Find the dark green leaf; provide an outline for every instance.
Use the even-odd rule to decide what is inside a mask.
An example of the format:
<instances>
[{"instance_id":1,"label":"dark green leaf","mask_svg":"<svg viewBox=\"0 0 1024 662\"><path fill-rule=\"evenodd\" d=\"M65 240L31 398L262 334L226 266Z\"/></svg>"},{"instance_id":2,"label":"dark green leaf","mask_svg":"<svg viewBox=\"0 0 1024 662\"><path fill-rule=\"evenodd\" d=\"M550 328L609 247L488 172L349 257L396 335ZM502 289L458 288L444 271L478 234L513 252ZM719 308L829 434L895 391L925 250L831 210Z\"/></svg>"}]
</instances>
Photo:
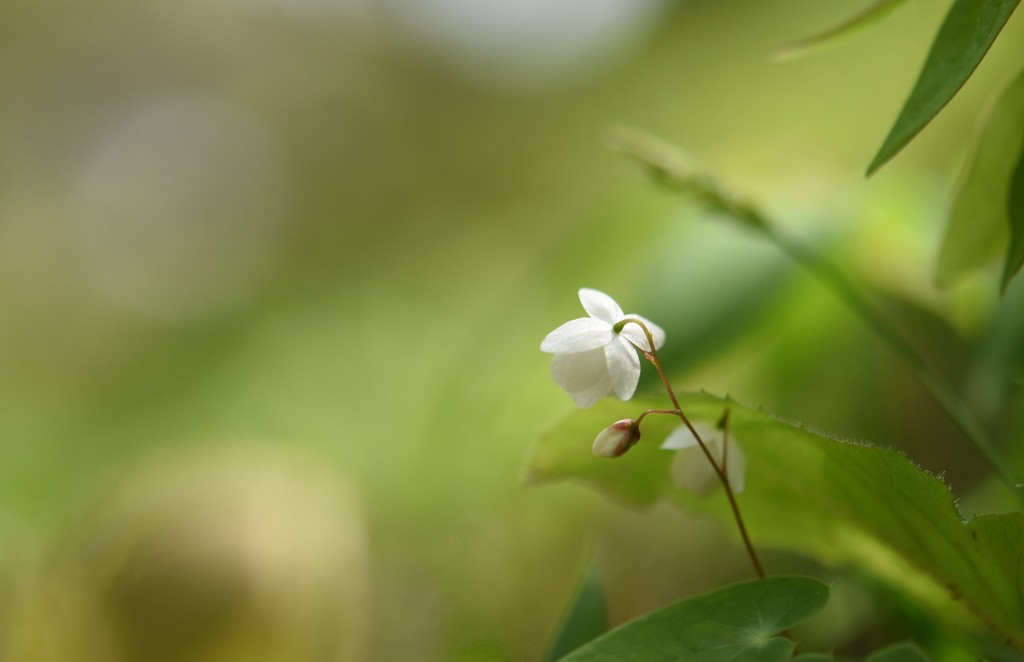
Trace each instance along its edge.
<instances>
[{"instance_id":1,"label":"dark green leaf","mask_svg":"<svg viewBox=\"0 0 1024 662\"><path fill-rule=\"evenodd\" d=\"M704 394L685 395L681 403L693 420L717 422L726 407L730 408L733 437L747 455L746 491L737 496L754 544L809 553L828 563L856 563L906 592L943 621L965 630L990 629L1024 651L1024 513L986 515L964 522L946 485L939 478L925 473L899 452L840 441L809 431L734 402ZM641 441L625 456L616 460L597 460L589 451L594 435L614 420L636 416L642 409L666 407L663 398L636 398L627 404L609 398L591 409L578 411L544 437L531 465L532 479L573 478L590 482L608 494L636 503L648 503L665 496L690 510L714 515L734 528L727 503L721 494L702 501L673 487L668 471L673 455L657 446L679 422L665 415L645 418Z\"/></svg>"},{"instance_id":2,"label":"dark green leaf","mask_svg":"<svg viewBox=\"0 0 1024 662\"><path fill-rule=\"evenodd\" d=\"M799 662L835 662L835 656L825 653L819 653L808 653L800 655L793 659Z\"/></svg>"},{"instance_id":3,"label":"dark green leaf","mask_svg":"<svg viewBox=\"0 0 1024 662\"><path fill-rule=\"evenodd\" d=\"M902 149L917 133L923 129L954 96L974 71L1021 0L955 0L934 41L921 73L888 136L867 170L869 176Z\"/></svg>"},{"instance_id":4,"label":"dark green leaf","mask_svg":"<svg viewBox=\"0 0 1024 662\"><path fill-rule=\"evenodd\" d=\"M776 60L784 60L799 57L813 50L871 25L880 20L907 0L877 0L861 12L825 31L784 46L776 51L775 56Z\"/></svg>"},{"instance_id":5,"label":"dark green leaf","mask_svg":"<svg viewBox=\"0 0 1024 662\"><path fill-rule=\"evenodd\" d=\"M1010 229L1010 239L1002 282L1003 290L1024 265L1024 147L1019 152L1018 160L1010 180L1008 202L1008 217ZM1022 125L1024 123L1024 112L1019 116Z\"/></svg>"},{"instance_id":6,"label":"dark green leaf","mask_svg":"<svg viewBox=\"0 0 1024 662\"><path fill-rule=\"evenodd\" d=\"M677 603L619 627L564 658L564 662L669 662L713 662L722 661L781 662L790 658L795 643L777 634L817 613L828 600L828 587L815 580L803 577L772 577L733 585Z\"/></svg>"},{"instance_id":7,"label":"dark green leaf","mask_svg":"<svg viewBox=\"0 0 1024 662\"><path fill-rule=\"evenodd\" d=\"M930 662L930 658L916 646L911 643L900 643L885 648L875 652L866 658L864 662Z\"/></svg>"},{"instance_id":8,"label":"dark green leaf","mask_svg":"<svg viewBox=\"0 0 1024 662\"><path fill-rule=\"evenodd\" d=\"M608 628L606 601L604 591L596 571L592 565L588 565L583 574L577 592L572 601L546 658L547 662L552 662L559 659L606 632Z\"/></svg>"},{"instance_id":9,"label":"dark green leaf","mask_svg":"<svg viewBox=\"0 0 1024 662\"><path fill-rule=\"evenodd\" d=\"M1024 150L1024 71L1004 91L988 116L967 164L960 176L953 199L948 226L940 253L937 277L940 286L951 286L957 279L974 269L992 264L1004 256L1008 240L1008 212L1012 204L1010 187L1015 165Z\"/></svg>"}]
</instances>

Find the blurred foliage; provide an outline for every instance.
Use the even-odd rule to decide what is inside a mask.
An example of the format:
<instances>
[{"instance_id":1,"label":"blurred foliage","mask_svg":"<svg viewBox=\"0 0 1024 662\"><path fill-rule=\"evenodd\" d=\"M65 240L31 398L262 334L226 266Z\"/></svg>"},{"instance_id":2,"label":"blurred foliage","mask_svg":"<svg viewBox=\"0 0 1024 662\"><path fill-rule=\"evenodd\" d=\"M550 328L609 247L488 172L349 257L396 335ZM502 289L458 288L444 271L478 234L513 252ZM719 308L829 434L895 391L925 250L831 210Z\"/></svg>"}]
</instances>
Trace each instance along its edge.
<instances>
[{"instance_id":1,"label":"blurred foliage","mask_svg":"<svg viewBox=\"0 0 1024 662\"><path fill-rule=\"evenodd\" d=\"M1003 91L988 115L968 163L958 183L951 207L949 227L943 241L939 262L938 279L941 285L948 286L972 270L989 265L1004 256L1003 246L1009 245L1010 225L1008 203L1010 197L1012 173L1019 156L1024 150L1024 131L1019 120L1024 110L1024 72Z\"/></svg>"},{"instance_id":2,"label":"blurred foliage","mask_svg":"<svg viewBox=\"0 0 1024 662\"><path fill-rule=\"evenodd\" d=\"M841 38L849 36L860 30L873 25L887 16L887 14L902 5L907 0L876 0L858 13L846 19L834 26L816 34L801 39L776 50L775 57L781 60L803 56L817 49L828 45Z\"/></svg>"},{"instance_id":3,"label":"blurred foliage","mask_svg":"<svg viewBox=\"0 0 1024 662\"><path fill-rule=\"evenodd\" d=\"M595 566L591 564L587 566L583 573L578 586L547 654L544 659L549 662L560 659L588 642L608 631L607 607L605 593Z\"/></svg>"},{"instance_id":4,"label":"blurred foliage","mask_svg":"<svg viewBox=\"0 0 1024 662\"><path fill-rule=\"evenodd\" d=\"M1020 650L1024 645L1024 615L1021 596L1019 551L1024 545L1024 515L1018 512L976 517L965 522L945 484L922 471L905 456L894 451L835 440L736 403L704 395L685 395L679 402L693 421L717 421L728 408L735 440L747 458L747 486L739 500L751 537L760 545L801 551L829 564L854 563L900 587L950 625L968 632L988 631ZM641 504L662 497L699 512L711 514L728 524L733 517L723 496L705 501L674 487L669 479L672 454L657 447L679 422L673 417L648 418L642 427L643 441L620 463L593 457L586 445L600 421L635 418L641 410L665 407L665 398L637 398L627 403L609 401L571 416L544 438L531 464L531 479L540 481L563 477L586 481L615 497Z\"/></svg>"},{"instance_id":5,"label":"blurred foliage","mask_svg":"<svg viewBox=\"0 0 1024 662\"><path fill-rule=\"evenodd\" d=\"M945 473L957 494L990 511L1003 495L986 493L978 460L899 364L829 297L757 241L679 207L600 144L602 129L613 120L644 126L679 144L878 288L934 318L941 333L916 328L986 404L1003 440L1024 435L1018 281L999 303L988 271L944 294L930 288L949 180L980 109L1022 51L1020 20L1012 20L968 84L899 159L866 184L859 173L911 83L944 8L916 2L813 57L777 65L769 52L857 13L864 2L690 2L466 3L341 0L231 0L158 3L11 0L0 4L0 472L0 636L11 660L82 659L151 654L209 659L331 659L336 634L356 630L357 660L539 659L571 592L583 547L596 548L614 623L746 575L742 558L716 527L662 509L640 514L569 486L521 490L523 459L538 433L571 407L548 377L538 343L574 306L578 286L599 287L667 328L666 356L683 385L708 387L846 435L930 449L924 466ZM877 626L867 617L849 627L859 633Z\"/></svg>"}]
</instances>

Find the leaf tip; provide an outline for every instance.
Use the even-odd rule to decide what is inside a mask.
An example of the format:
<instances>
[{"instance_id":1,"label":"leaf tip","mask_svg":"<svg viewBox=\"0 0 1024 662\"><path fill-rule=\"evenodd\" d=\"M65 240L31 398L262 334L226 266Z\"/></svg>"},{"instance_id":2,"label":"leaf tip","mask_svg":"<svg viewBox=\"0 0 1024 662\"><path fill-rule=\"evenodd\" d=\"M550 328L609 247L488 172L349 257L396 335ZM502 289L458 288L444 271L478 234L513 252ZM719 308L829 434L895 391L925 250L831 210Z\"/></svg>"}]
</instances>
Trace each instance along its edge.
<instances>
[{"instance_id":1,"label":"leaf tip","mask_svg":"<svg viewBox=\"0 0 1024 662\"><path fill-rule=\"evenodd\" d=\"M891 159L894 154L888 154L884 146L882 147L870 163L865 172L865 178L870 178L886 163Z\"/></svg>"}]
</instances>

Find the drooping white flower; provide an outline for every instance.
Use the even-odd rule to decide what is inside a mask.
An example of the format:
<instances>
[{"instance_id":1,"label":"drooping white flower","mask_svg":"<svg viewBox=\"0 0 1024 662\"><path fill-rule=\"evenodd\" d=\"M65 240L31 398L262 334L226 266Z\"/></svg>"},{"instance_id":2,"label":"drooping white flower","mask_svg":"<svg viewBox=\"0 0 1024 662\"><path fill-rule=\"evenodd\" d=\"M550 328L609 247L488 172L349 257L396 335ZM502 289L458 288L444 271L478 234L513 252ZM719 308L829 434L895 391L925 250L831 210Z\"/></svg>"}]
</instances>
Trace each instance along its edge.
<instances>
[{"instance_id":1,"label":"drooping white flower","mask_svg":"<svg viewBox=\"0 0 1024 662\"><path fill-rule=\"evenodd\" d=\"M628 318L640 320L650 331L656 349L661 347L666 335L660 327L638 315L625 315L618 304L609 296L596 290L584 288L579 290L579 299L589 317L574 319L562 325L547 335L541 343L540 350L554 354L551 366L551 373L554 379L574 400L579 407L588 408L604 397L613 393L622 400L629 400L635 391L640 376L640 362L636 349L651 351L646 335L638 325L629 323L616 330L618 324Z\"/></svg>"},{"instance_id":2,"label":"drooping white flower","mask_svg":"<svg viewBox=\"0 0 1024 662\"><path fill-rule=\"evenodd\" d=\"M640 440L639 424L632 419L622 419L605 428L595 439L592 448L594 455L604 458L616 458L621 456Z\"/></svg>"},{"instance_id":3,"label":"drooping white flower","mask_svg":"<svg viewBox=\"0 0 1024 662\"><path fill-rule=\"evenodd\" d=\"M699 447L695 438L686 425L676 428L661 445L662 449L677 451L671 467L672 480L679 487L692 492L701 497L710 496L720 483L718 476ZM738 443L730 436L728 447L726 473L731 487L734 493L742 492L745 484L746 459ZM720 467L725 448L723 431L717 427L697 421L693 426Z\"/></svg>"}]
</instances>

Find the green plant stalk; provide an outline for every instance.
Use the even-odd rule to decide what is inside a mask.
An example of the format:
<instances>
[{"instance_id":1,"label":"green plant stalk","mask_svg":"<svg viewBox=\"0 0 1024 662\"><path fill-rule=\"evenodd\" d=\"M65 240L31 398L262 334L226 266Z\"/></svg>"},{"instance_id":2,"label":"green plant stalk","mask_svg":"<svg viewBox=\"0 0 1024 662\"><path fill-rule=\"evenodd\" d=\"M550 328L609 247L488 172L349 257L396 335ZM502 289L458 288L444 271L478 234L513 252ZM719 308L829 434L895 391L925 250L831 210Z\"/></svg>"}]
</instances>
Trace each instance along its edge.
<instances>
[{"instance_id":1,"label":"green plant stalk","mask_svg":"<svg viewBox=\"0 0 1024 662\"><path fill-rule=\"evenodd\" d=\"M719 189L713 180L694 169L686 158L672 146L651 134L626 126L609 127L605 141L611 149L625 153L645 166L654 180L667 189L689 195L711 210L731 217L742 225L763 235L796 264L807 271L824 285L882 341L905 360L922 384L961 430L996 473L1018 498L1024 503L1022 485L1007 467L995 443L982 423L959 395L889 323L867 300L841 270L824 256L782 234L756 209Z\"/></svg>"},{"instance_id":2,"label":"green plant stalk","mask_svg":"<svg viewBox=\"0 0 1024 662\"><path fill-rule=\"evenodd\" d=\"M742 224L760 233L796 264L807 271L824 285L882 341L905 360L922 384L962 431L1004 482L1023 501L1024 495L1018 488L1019 482L1009 470L994 442L981 422L959 395L889 323L866 299L843 272L833 263L819 253L784 236L757 210L728 198L705 180L695 186L688 181L681 187L684 191L693 193L709 208L732 216ZM674 181L672 177L660 177L661 182L670 184Z\"/></svg>"},{"instance_id":3,"label":"green plant stalk","mask_svg":"<svg viewBox=\"0 0 1024 662\"><path fill-rule=\"evenodd\" d=\"M959 395L923 358L912 346L899 335L875 309L871 307L841 271L832 263L813 251L781 235L771 227L765 226L763 230L765 236L793 261L810 272L833 292L873 333L906 361L923 385L974 445L1008 486L1015 488L1018 482L1007 468L994 442L981 422Z\"/></svg>"}]
</instances>

